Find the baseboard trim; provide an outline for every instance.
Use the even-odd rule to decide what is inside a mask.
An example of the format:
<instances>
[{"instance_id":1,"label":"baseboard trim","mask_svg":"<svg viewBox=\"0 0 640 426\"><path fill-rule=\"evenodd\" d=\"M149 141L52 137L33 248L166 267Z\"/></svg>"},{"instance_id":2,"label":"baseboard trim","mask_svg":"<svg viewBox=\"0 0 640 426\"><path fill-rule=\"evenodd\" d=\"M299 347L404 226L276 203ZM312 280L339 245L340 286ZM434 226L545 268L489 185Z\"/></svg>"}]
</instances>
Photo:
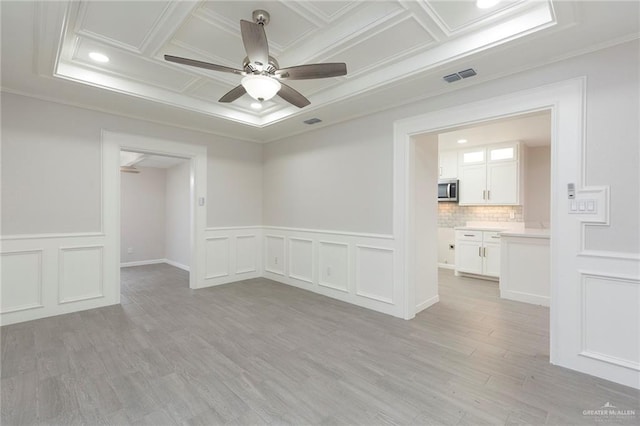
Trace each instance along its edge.
<instances>
[{"instance_id":1,"label":"baseboard trim","mask_svg":"<svg viewBox=\"0 0 640 426\"><path fill-rule=\"evenodd\" d=\"M438 268L454 270L455 269L455 265L454 264L442 263L438 263Z\"/></svg>"},{"instance_id":2,"label":"baseboard trim","mask_svg":"<svg viewBox=\"0 0 640 426\"><path fill-rule=\"evenodd\" d=\"M190 267L186 265L168 259L164 259L164 263L178 268L184 270L188 272L190 271Z\"/></svg>"},{"instance_id":3,"label":"baseboard trim","mask_svg":"<svg viewBox=\"0 0 640 426\"><path fill-rule=\"evenodd\" d=\"M520 302L549 307L550 305L550 298L546 296L537 295L533 294L508 290L500 290L500 296L501 298Z\"/></svg>"},{"instance_id":4,"label":"baseboard trim","mask_svg":"<svg viewBox=\"0 0 640 426\"><path fill-rule=\"evenodd\" d=\"M140 266L156 264L165 263L167 259L151 259L153 260L148 260L129 262L120 263L121 268L125 267L129 267Z\"/></svg>"},{"instance_id":5,"label":"baseboard trim","mask_svg":"<svg viewBox=\"0 0 640 426\"><path fill-rule=\"evenodd\" d=\"M420 303L416 306L416 314L422 311L439 302L439 295L436 295Z\"/></svg>"}]
</instances>

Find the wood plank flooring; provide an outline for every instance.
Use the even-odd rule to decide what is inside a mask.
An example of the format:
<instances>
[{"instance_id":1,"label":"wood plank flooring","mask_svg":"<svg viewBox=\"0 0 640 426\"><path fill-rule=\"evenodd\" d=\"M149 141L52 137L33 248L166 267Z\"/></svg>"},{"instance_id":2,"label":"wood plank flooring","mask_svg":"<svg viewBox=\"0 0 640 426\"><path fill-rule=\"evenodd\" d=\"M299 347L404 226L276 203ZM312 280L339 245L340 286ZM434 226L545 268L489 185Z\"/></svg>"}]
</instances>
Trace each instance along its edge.
<instances>
[{"instance_id":1,"label":"wood plank flooring","mask_svg":"<svg viewBox=\"0 0 640 426\"><path fill-rule=\"evenodd\" d=\"M122 269L122 305L1 327L1 425L63 424L116 425L320 424L324 425L443 424L447 425L504 424L596 424L600 419L584 416L583 410L597 409L609 401L620 409L635 409L639 416L627 419L608 419L608 423L633 424L640 423L640 392L548 364L548 309L499 299L495 282L454 277L450 270L440 271L440 302L408 322L264 279L255 279L207 289L189 290L187 273L166 264Z\"/></svg>"}]
</instances>

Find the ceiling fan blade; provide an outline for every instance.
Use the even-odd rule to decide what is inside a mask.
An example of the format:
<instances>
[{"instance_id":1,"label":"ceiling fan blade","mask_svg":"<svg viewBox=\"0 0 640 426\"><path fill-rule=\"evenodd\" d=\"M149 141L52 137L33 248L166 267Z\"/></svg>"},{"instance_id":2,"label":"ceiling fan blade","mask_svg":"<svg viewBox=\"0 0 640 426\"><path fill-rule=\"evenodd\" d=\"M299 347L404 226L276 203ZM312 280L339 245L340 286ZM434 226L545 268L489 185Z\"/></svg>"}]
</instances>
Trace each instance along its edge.
<instances>
[{"instance_id":1,"label":"ceiling fan blade","mask_svg":"<svg viewBox=\"0 0 640 426\"><path fill-rule=\"evenodd\" d=\"M269 49L266 34L262 25L244 20L240 20L241 32L243 43L250 62L265 66L269 64Z\"/></svg>"},{"instance_id":2,"label":"ceiling fan blade","mask_svg":"<svg viewBox=\"0 0 640 426\"><path fill-rule=\"evenodd\" d=\"M310 104L309 100L297 91L291 87L285 84L281 83L281 88L277 94L282 98L288 102L300 108L302 108Z\"/></svg>"},{"instance_id":3,"label":"ceiling fan blade","mask_svg":"<svg viewBox=\"0 0 640 426\"><path fill-rule=\"evenodd\" d=\"M346 63L321 63L319 64L312 64L289 67L280 69L275 72L275 76L280 78L297 80L326 78L331 77L342 76L347 74Z\"/></svg>"},{"instance_id":4,"label":"ceiling fan blade","mask_svg":"<svg viewBox=\"0 0 640 426\"><path fill-rule=\"evenodd\" d=\"M168 55L164 55L164 59L167 61L181 64L211 70L237 74L242 75L246 74L244 71L224 66L200 61L186 58L179 57Z\"/></svg>"},{"instance_id":5,"label":"ceiling fan blade","mask_svg":"<svg viewBox=\"0 0 640 426\"><path fill-rule=\"evenodd\" d=\"M241 85L238 85L219 99L219 102L228 103L232 102L239 98L246 93L246 89Z\"/></svg>"}]
</instances>

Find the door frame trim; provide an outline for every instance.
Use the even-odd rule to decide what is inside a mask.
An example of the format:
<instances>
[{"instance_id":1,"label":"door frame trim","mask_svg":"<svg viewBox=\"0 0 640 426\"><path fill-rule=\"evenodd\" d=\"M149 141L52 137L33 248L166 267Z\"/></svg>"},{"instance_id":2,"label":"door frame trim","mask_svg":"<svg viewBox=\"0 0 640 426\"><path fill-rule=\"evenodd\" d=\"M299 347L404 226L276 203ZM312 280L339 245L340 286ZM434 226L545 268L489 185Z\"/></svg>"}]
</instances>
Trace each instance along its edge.
<instances>
[{"instance_id":1,"label":"door frame trim","mask_svg":"<svg viewBox=\"0 0 640 426\"><path fill-rule=\"evenodd\" d=\"M125 150L184 158L190 161L190 262L189 287L193 289L204 287L205 251L205 236L207 209L205 205L199 206L198 199L205 199L207 192L207 148L202 146L138 135L115 132L103 129L101 134L103 159L102 158L104 190L102 207L104 222L104 230L106 237L106 250L110 252L107 258L111 260L105 267L114 271L118 289L118 304L120 300L120 208L120 151Z\"/></svg>"}]
</instances>

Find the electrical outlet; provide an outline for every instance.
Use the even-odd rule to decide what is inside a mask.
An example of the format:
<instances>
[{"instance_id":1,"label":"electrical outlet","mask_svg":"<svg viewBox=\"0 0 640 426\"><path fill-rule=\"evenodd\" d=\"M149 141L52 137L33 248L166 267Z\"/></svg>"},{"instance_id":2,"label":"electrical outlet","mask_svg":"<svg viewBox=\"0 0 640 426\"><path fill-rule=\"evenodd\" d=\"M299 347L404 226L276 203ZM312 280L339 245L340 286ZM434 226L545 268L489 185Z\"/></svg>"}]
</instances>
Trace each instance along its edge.
<instances>
[{"instance_id":1,"label":"electrical outlet","mask_svg":"<svg viewBox=\"0 0 640 426\"><path fill-rule=\"evenodd\" d=\"M134 250L132 247L130 247L127 249L127 253L129 254L133 254Z\"/></svg>"}]
</instances>

